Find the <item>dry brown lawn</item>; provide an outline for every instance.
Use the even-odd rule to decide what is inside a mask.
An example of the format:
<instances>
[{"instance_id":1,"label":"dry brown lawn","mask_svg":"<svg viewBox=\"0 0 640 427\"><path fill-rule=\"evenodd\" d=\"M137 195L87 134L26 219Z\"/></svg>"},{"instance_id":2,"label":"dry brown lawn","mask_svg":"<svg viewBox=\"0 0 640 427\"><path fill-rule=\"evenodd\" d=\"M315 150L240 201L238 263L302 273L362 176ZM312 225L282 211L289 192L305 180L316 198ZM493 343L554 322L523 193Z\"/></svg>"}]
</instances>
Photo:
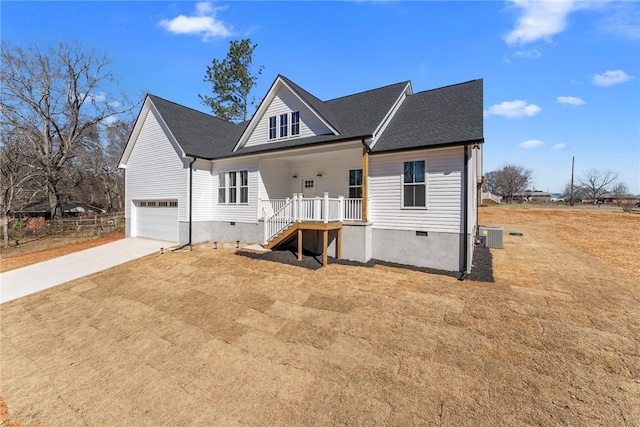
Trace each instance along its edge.
<instances>
[{"instance_id":1,"label":"dry brown lawn","mask_svg":"<svg viewBox=\"0 0 640 427\"><path fill-rule=\"evenodd\" d=\"M124 232L97 237L93 236L63 237L46 237L33 239L22 242L17 245L13 244L8 248L0 248L0 273L23 267L89 248L97 246L124 238Z\"/></svg>"},{"instance_id":2,"label":"dry brown lawn","mask_svg":"<svg viewBox=\"0 0 640 427\"><path fill-rule=\"evenodd\" d=\"M213 250L210 245L197 246L193 251L157 254L0 306L0 394L7 403L11 422L33 425L429 425L453 426L576 425L640 426L640 295L633 258L638 259L638 214L584 214L576 226L573 215L495 208L481 210L481 224L505 226L506 231L520 231L524 236L505 236L505 249L493 250L495 283L459 282L453 278L382 266L367 268L333 264L316 271L237 256L230 250ZM621 239L623 228L637 239ZM604 226L608 233L589 233ZM603 250L591 250L588 239Z\"/></svg>"}]
</instances>

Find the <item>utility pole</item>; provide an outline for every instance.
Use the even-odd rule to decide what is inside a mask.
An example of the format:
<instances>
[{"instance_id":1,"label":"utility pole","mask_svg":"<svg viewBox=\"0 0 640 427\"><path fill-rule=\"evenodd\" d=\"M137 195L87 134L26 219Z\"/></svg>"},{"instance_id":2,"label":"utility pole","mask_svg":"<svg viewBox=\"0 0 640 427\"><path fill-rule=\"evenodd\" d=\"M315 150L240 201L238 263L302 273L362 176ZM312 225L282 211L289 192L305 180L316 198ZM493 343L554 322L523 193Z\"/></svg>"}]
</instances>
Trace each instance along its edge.
<instances>
[{"instance_id":1,"label":"utility pole","mask_svg":"<svg viewBox=\"0 0 640 427\"><path fill-rule=\"evenodd\" d=\"M575 156L572 156L572 169L571 176L570 195L570 205L574 207L574 172L575 160Z\"/></svg>"}]
</instances>

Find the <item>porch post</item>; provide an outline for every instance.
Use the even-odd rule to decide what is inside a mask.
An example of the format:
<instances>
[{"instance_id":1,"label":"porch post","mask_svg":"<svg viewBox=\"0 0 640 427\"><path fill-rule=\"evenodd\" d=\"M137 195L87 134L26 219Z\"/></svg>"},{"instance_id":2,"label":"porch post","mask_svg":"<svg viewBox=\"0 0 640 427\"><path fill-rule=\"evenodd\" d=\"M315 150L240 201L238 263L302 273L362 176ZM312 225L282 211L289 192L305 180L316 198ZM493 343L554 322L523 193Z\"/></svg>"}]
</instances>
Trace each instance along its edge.
<instances>
[{"instance_id":1,"label":"porch post","mask_svg":"<svg viewBox=\"0 0 640 427\"><path fill-rule=\"evenodd\" d=\"M298 228L297 233L298 253L298 261L302 261L303 257L303 234L302 229Z\"/></svg>"},{"instance_id":2,"label":"porch post","mask_svg":"<svg viewBox=\"0 0 640 427\"><path fill-rule=\"evenodd\" d=\"M329 213L329 194L330 193L326 192L324 193L323 204L324 204L323 209L324 214L323 217L323 221L324 223L328 223Z\"/></svg>"},{"instance_id":3,"label":"porch post","mask_svg":"<svg viewBox=\"0 0 640 427\"><path fill-rule=\"evenodd\" d=\"M293 196L292 217L294 222L298 222L299 209L298 208L298 197L297 193L294 193Z\"/></svg>"},{"instance_id":4,"label":"porch post","mask_svg":"<svg viewBox=\"0 0 640 427\"><path fill-rule=\"evenodd\" d=\"M369 164L369 154L366 148L363 148L362 168L363 172L362 198L362 221L367 223L368 219L368 186Z\"/></svg>"},{"instance_id":5,"label":"porch post","mask_svg":"<svg viewBox=\"0 0 640 427\"><path fill-rule=\"evenodd\" d=\"M323 267L326 267L328 262L328 256L327 252L328 244L328 230L324 230L323 233Z\"/></svg>"},{"instance_id":6,"label":"porch post","mask_svg":"<svg viewBox=\"0 0 640 427\"><path fill-rule=\"evenodd\" d=\"M344 196L339 196L338 199L338 210L339 208L338 215L338 220L341 222L345 221L344 220L344 208L345 210L344 201Z\"/></svg>"}]
</instances>

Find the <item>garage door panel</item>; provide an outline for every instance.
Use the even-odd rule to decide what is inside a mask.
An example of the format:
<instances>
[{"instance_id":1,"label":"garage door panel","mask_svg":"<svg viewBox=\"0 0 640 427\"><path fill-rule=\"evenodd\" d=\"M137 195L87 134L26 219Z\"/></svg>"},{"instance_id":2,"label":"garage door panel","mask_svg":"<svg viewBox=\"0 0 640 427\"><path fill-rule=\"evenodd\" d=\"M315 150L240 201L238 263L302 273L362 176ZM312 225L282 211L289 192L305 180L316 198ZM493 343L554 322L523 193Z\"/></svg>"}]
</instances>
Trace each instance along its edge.
<instances>
[{"instance_id":1,"label":"garage door panel","mask_svg":"<svg viewBox=\"0 0 640 427\"><path fill-rule=\"evenodd\" d=\"M136 202L136 233L137 237L142 237L177 242L178 240L178 212L177 203L173 206L157 206L159 202L155 202L155 206L143 206L150 202Z\"/></svg>"}]
</instances>

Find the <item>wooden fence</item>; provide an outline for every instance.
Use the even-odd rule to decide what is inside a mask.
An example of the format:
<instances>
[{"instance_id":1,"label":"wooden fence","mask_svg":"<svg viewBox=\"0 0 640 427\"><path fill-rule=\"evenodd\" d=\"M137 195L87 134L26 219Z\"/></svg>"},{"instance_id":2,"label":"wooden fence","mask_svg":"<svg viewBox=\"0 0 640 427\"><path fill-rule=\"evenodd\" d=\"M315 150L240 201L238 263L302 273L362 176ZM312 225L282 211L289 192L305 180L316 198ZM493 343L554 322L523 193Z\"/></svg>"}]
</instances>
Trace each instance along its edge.
<instances>
[{"instance_id":1,"label":"wooden fence","mask_svg":"<svg viewBox=\"0 0 640 427\"><path fill-rule=\"evenodd\" d=\"M99 236L124 231L125 226L124 213L114 213L108 214L80 217L69 217L61 219L35 222L21 229L14 229L9 231L9 238L42 237L46 236L65 237L88 236Z\"/></svg>"}]
</instances>

